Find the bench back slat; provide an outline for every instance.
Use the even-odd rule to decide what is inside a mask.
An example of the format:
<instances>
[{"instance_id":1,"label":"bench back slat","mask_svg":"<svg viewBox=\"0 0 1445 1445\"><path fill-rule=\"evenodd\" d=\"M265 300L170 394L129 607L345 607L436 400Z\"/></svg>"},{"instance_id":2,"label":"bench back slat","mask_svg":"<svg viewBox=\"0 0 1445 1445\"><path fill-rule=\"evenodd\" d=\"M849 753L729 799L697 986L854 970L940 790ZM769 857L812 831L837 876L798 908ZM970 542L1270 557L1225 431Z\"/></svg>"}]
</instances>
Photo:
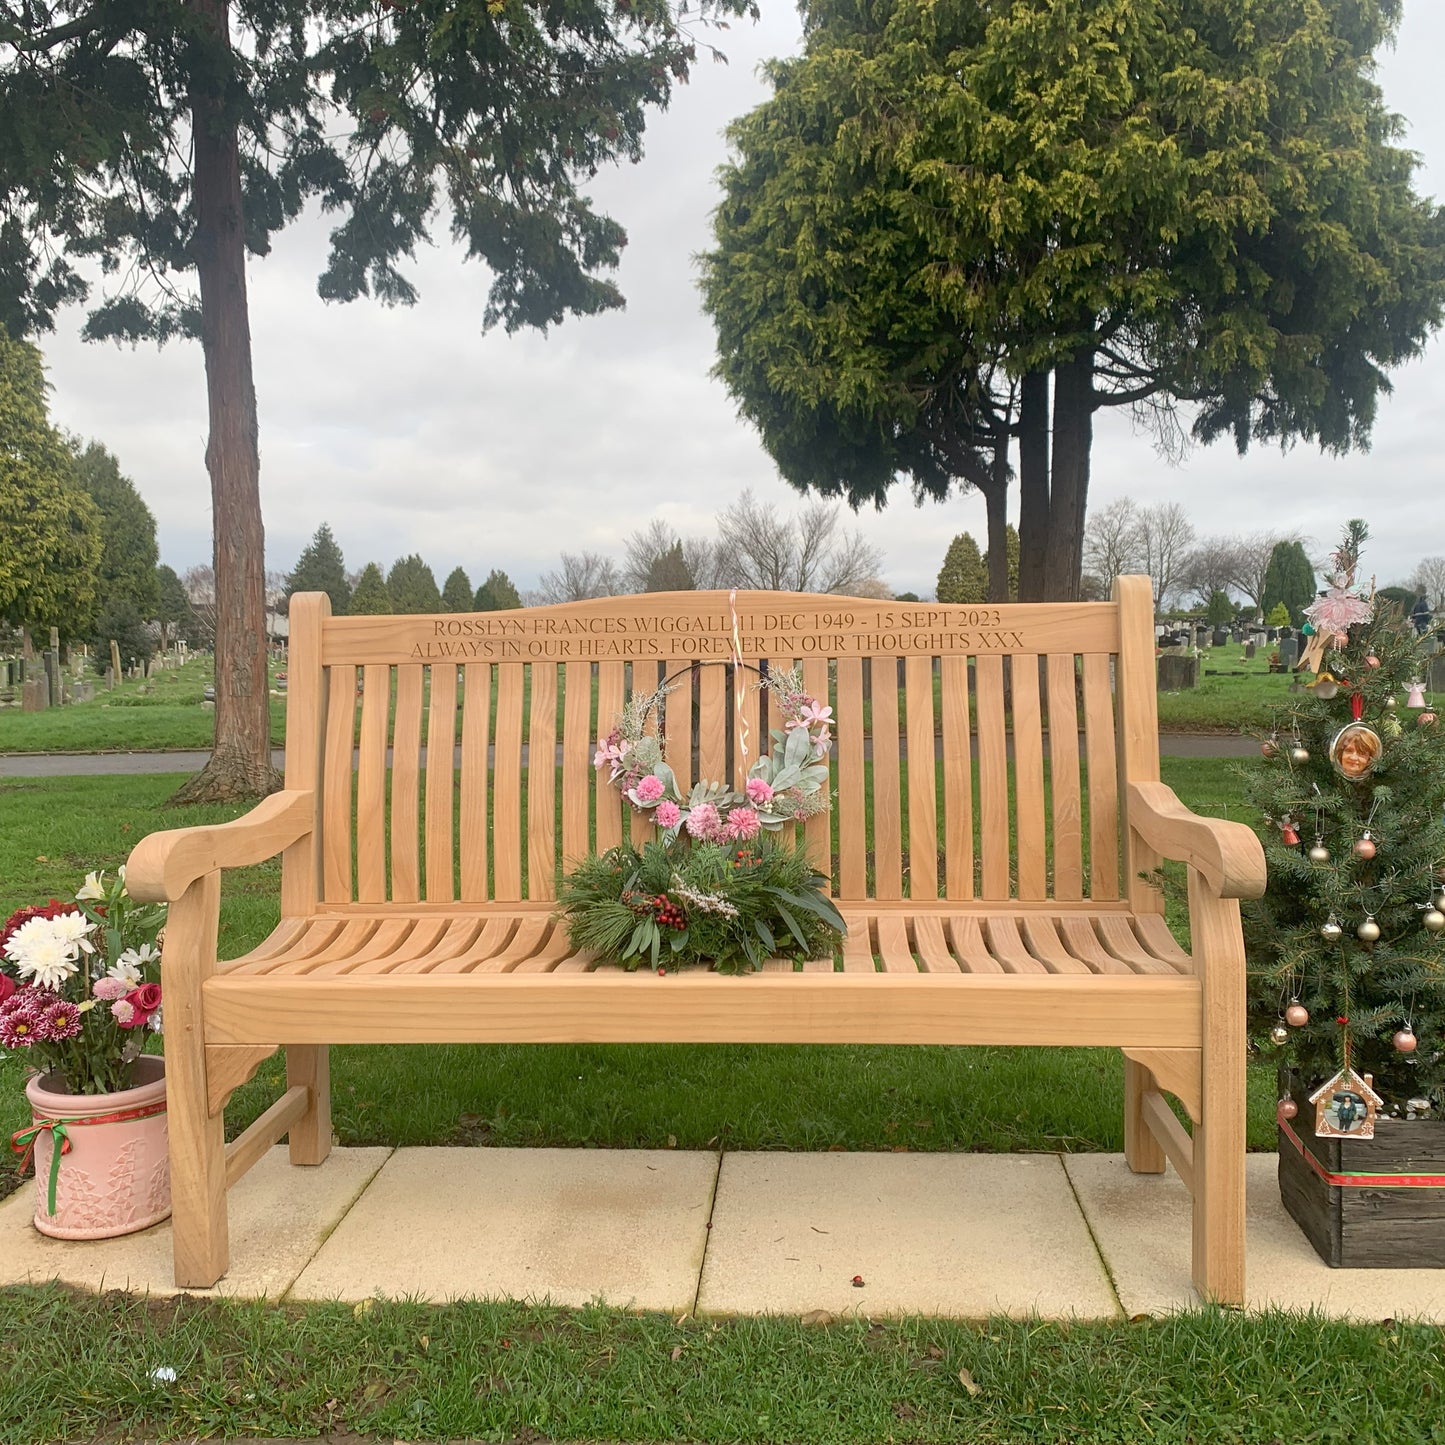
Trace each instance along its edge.
<instances>
[{"instance_id":1,"label":"bench back slat","mask_svg":"<svg viewBox=\"0 0 1445 1445\"><path fill-rule=\"evenodd\" d=\"M356 829L357 901L372 903L386 901L385 821L387 736L391 695L391 667L386 664L368 664L363 667L362 714L357 779L357 816L366 824Z\"/></svg>"},{"instance_id":2,"label":"bench back slat","mask_svg":"<svg viewBox=\"0 0 1445 1445\"><path fill-rule=\"evenodd\" d=\"M521 666L500 666L497 671L493 772L492 871L494 879L491 898L514 902L523 898L521 871L523 842L521 830L521 755L524 720L524 675Z\"/></svg>"},{"instance_id":3,"label":"bench back slat","mask_svg":"<svg viewBox=\"0 0 1445 1445\"><path fill-rule=\"evenodd\" d=\"M1012 693L1014 750L1017 889L1019 899L1038 901L1048 897L1044 795L1043 742L1039 680L1039 657L1018 653L1007 660Z\"/></svg>"},{"instance_id":4,"label":"bench back slat","mask_svg":"<svg viewBox=\"0 0 1445 1445\"><path fill-rule=\"evenodd\" d=\"M354 747L357 668L350 664L336 664L329 669L325 738L323 803L322 808L323 897L328 904L350 901L353 887L352 822L354 799L353 751Z\"/></svg>"},{"instance_id":5,"label":"bench back slat","mask_svg":"<svg viewBox=\"0 0 1445 1445\"><path fill-rule=\"evenodd\" d=\"M945 829L945 894L949 900L964 901L974 897L973 752L969 704L967 660L962 656L948 656L940 659Z\"/></svg>"},{"instance_id":6,"label":"bench back slat","mask_svg":"<svg viewBox=\"0 0 1445 1445\"><path fill-rule=\"evenodd\" d=\"M423 680L421 664L407 664L397 668L393 741L392 745L390 835L391 842L390 897L397 902L414 902L420 899L418 815Z\"/></svg>"},{"instance_id":7,"label":"bench back slat","mask_svg":"<svg viewBox=\"0 0 1445 1445\"><path fill-rule=\"evenodd\" d=\"M928 657L912 656L905 659L906 737L908 768L908 872L910 896L936 897L938 893L938 852L935 750L935 722L932 662Z\"/></svg>"},{"instance_id":8,"label":"bench back slat","mask_svg":"<svg viewBox=\"0 0 1445 1445\"><path fill-rule=\"evenodd\" d=\"M329 618L317 610L321 684L298 677L292 701L298 741L320 753L320 896L326 904L551 900L564 868L631 835L639 844L657 836L650 817L635 813L592 764L592 751L629 698L671 685L661 716L663 752L684 790L700 778L741 784L782 720L759 676L798 665L805 690L835 711L831 812L808 820L800 834L844 900L1116 901L1133 860L1120 858L1121 778L1158 770L1148 598L1126 587L1115 603L961 607L739 592L734 616L726 593L653 594L477 616ZM1119 663L1123 616L1129 616L1133 672ZM735 624L745 666L729 664Z\"/></svg>"},{"instance_id":9,"label":"bench back slat","mask_svg":"<svg viewBox=\"0 0 1445 1445\"><path fill-rule=\"evenodd\" d=\"M1008 744L1006 731L1004 689L1004 657L997 655L979 656L975 665L976 721L978 754L980 851L982 866L982 887L979 897L991 901L1009 897L1011 850L1007 765Z\"/></svg>"},{"instance_id":10,"label":"bench back slat","mask_svg":"<svg viewBox=\"0 0 1445 1445\"><path fill-rule=\"evenodd\" d=\"M431 664L427 729L425 797L426 817L425 858L426 896L428 901L452 901L455 896L456 855L455 840L455 751L458 669L454 663Z\"/></svg>"},{"instance_id":11,"label":"bench back slat","mask_svg":"<svg viewBox=\"0 0 1445 1445\"><path fill-rule=\"evenodd\" d=\"M1110 688L1110 656L1099 653L1088 653L1083 658L1083 683L1086 750L1089 783L1090 821L1090 897L1097 898L1118 898L1118 816L1113 703Z\"/></svg>"},{"instance_id":12,"label":"bench back slat","mask_svg":"<svg viewBox=\"0 0 1445 1445\"><path fill-rule=\"evenodd\" d=\"M882 900L896 900L902 897L901 855L902 851L900 778L898 661L894 655L874 655L870 665L873 825L875 869L874 896Z\"/></svg>"},{"instance_id":13,"label":"bench back slat","mask_svg":"<svg viewBox=\"0 0 1445 1445\"><path fill-rule=\"evenodd\" d=\"M592 788L593 724L591 713L592 670L589 663L569 660L564 667L564 697L562 799L562 856L565 869L582 860L589 854L590 797Z\"/></svg>"},{"instance_id":14,"label":"bench back slat","mask_svg":"<svg viewBox=\"0 0 1445 1445\"><path fill-rule=\"evenodd\" d=\"M531 686L527 759L527 852L528 864L527 897L549 899L555 897L556 716L558 699L557 663L533 663L530 668Z\"/></svg>"},{"instance_id":15,"label":"bench back slat","mask_svg":"<svg viewBox=\"0 0 1445 1445\"><path fill-rule=\"evenodd\" d=\"M1083 896L1081 783L1080 779L1077 694L1078 677L1075 658L1068 654L1051 654L1047 662L1047 687L1053 859L1053 897L1059 901L1080 901Z\"/></svg>"},{"instance_id":16,"label":"bench back slat","mask_svg":"<svg viewBox=\"0 0 1445 1445\"><path fill-rule=\"evenodd\" d=\"M467 902L480 902L488 897L489 826L488 821L489 778L488 757L490 752L492 667L468 665L463 668L462 751L460 794L460 895Z\"/></svg>"}]
</instances>

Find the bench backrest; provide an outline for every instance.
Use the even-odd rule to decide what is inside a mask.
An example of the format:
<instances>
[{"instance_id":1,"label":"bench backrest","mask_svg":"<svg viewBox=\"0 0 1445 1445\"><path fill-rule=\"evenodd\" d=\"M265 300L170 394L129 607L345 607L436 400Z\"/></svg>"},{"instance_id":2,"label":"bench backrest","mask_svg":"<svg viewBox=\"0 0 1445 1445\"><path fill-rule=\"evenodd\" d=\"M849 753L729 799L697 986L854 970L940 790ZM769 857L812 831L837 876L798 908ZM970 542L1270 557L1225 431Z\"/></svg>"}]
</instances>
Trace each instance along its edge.
<instances>
[{"instance_id":1,"label":"bench backrest","mask_svg":"<svg viewBox=\"0 0 1445 1445\"><path fill-rule=\"evenodd\" d=\"M585 853L655 832L591 766L595 747L631 694L673 680L663 726L667 759L681 780L740 778L768 743L768 693L734 685L733 649L751 669L800 666L806 690L834 708L833 811L805 824L805 843L828 860L836 894L844 899L1114 900L1134 894L1138 858L1121 823L1122 781L1158 778L1152 601L1148 578L1118 578L1111 602L964 606L747 591L646 594L495 613L331 618L324 594L292 597L286 786L317 789L320 823L314 847L287 855L283 908L294 915L324 904L552 899L561 869Z\"/></svg>"}]
</instances>

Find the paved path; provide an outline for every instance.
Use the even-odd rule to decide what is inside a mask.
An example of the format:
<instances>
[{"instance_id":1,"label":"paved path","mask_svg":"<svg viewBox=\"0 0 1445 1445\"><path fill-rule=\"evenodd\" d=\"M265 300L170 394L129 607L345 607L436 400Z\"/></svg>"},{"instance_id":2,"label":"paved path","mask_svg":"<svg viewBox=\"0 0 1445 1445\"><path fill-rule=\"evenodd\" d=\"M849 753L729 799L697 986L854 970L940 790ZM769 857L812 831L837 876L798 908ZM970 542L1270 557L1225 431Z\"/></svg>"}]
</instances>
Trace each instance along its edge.
<instances>
[{"instance_id":1,"label":"paved path","mask_svg":"<svg viewBox=\"0 0 1445 1445\"><path fill-rule=\"evenodd\" d=\"M208 750L189 751L79 754L0 754L0 777L28 777L130 775L154 773L187 773L199 771L210 756ZM1161 738L1161 752L1166 756L1203 758L1255 756L1259 745L1252 738L1215 734L1163 734ZM284 750L272 749L273 765L280 770L284 765Z\"/></svg>"},{"instance_id":2,"label":"paved path","mask_svg":"<svg viewBox=\"0 0 1445 1445\"><path fill-rule=\"evenodd\" d=\"M291 1168L283 1145L264 1157L230 1194L231 1269L215 1292L244 1297L358 1301L378 1295L440 1300L461 1296L541 1300L576 1307L598 1298L619 1307L679 1314L830 1314L1123 1318L1191 1307L1189 1197L1176 1175L1131 1175L1121 1154L807 1153L568 1149L341 1148L319 1168ZM1445 1270L1332 1270L1321 1261L1280 1204L1274 1154L1253 1154L1247 1160L1248 1307L1305 1310L1365 1321L1408 1317L1445 1323ZM124 1238L84 1243L48 1239L31 1228L36 1188L30 1180L0 1207L0 1284L59 1279L83 1288L173 1294L169 1222Z\"/></svg>"}]
</instances>

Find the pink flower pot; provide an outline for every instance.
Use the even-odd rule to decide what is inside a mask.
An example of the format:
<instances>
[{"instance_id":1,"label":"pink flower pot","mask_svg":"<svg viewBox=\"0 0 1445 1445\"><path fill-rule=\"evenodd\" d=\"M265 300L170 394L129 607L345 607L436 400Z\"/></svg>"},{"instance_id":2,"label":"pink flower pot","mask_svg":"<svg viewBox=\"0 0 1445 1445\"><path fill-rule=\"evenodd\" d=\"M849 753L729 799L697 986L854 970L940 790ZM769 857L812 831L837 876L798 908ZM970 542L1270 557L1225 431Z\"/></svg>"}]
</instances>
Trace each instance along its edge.
<instances>
[{"instance_id":1,"label":"pink flower pot","mask_svg":"<svg viewBox=\"0 0 1445 1445\"><path fill-rule=\"evenodd\" d=\"M53 1075L36 1076L25 1086L35 1124L61 1120L71 1148L61 1155L55 1175L55 1209L51 1212L50 1197L54 1159L53 1130L42 1127L35 1137L36 1229L47 1236L69 1239L101 1239L144 1229L168 1217L171 1211L164 1059L146 1054L135 1062L135 1087L114 1093L91 1095L52 1091ZM109 1115L141 1115L112 1121Z\"/></svg>"}]
</instances>

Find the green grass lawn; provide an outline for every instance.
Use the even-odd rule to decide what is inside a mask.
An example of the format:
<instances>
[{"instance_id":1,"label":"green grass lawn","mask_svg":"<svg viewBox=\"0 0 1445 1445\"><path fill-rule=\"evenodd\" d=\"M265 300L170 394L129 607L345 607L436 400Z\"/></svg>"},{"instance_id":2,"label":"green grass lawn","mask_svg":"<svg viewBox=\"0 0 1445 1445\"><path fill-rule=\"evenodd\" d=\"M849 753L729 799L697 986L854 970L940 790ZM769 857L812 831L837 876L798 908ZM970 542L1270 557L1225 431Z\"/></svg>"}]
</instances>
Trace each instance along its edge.
<instances>
[{"instance_id":1,"label":"green grass lawn","mask_svg":"<svg viewBox=\"0 0 1445 1445\"><path fill-rule=\"evenodd\" d=\"M1445 1439L1439 1408L1441 1331L1397 1322L1354 1326L1303 1316L1234 1316L1205 1311L1125 1323L1075 1324L1032 1321L846 1320L810 1327L788 1318L711 1320L463 1301L445 1306L380 1301L359 1314L344 1305L289 1306L196 1299L144 1299L113 1292L92 1299L54 1286L4 1290L7 1348L0 1380L0 1442L326 1436L362 1444L393 1440L720 1442L966 1442L970 1445L1201 1445L1278 1445L1320 1441L1420 1445ZM174 1384L153 1384L149 1374L162 1366L177 1372Z\"/></svg>"},{"instance_id":2,"label":"green grass lawn","mask_svg":"<svg viewBox=\"0 0 1445 1445\"><path fill-rule=\"evenodd\" d=\"M95 697L89 702L25 714L16 707L0 708L0 753L154 751L209 749L214 739L214 711L201 705L205 689L213 680L211 659L196 657L177 670L166 670L144 682L125 680L110 692L97 682ZM271 698L272 739L277 746L284 741L285 698ZM274 662L271 669L273 679L278 667Z\"/></svg>"}]
</instances>

